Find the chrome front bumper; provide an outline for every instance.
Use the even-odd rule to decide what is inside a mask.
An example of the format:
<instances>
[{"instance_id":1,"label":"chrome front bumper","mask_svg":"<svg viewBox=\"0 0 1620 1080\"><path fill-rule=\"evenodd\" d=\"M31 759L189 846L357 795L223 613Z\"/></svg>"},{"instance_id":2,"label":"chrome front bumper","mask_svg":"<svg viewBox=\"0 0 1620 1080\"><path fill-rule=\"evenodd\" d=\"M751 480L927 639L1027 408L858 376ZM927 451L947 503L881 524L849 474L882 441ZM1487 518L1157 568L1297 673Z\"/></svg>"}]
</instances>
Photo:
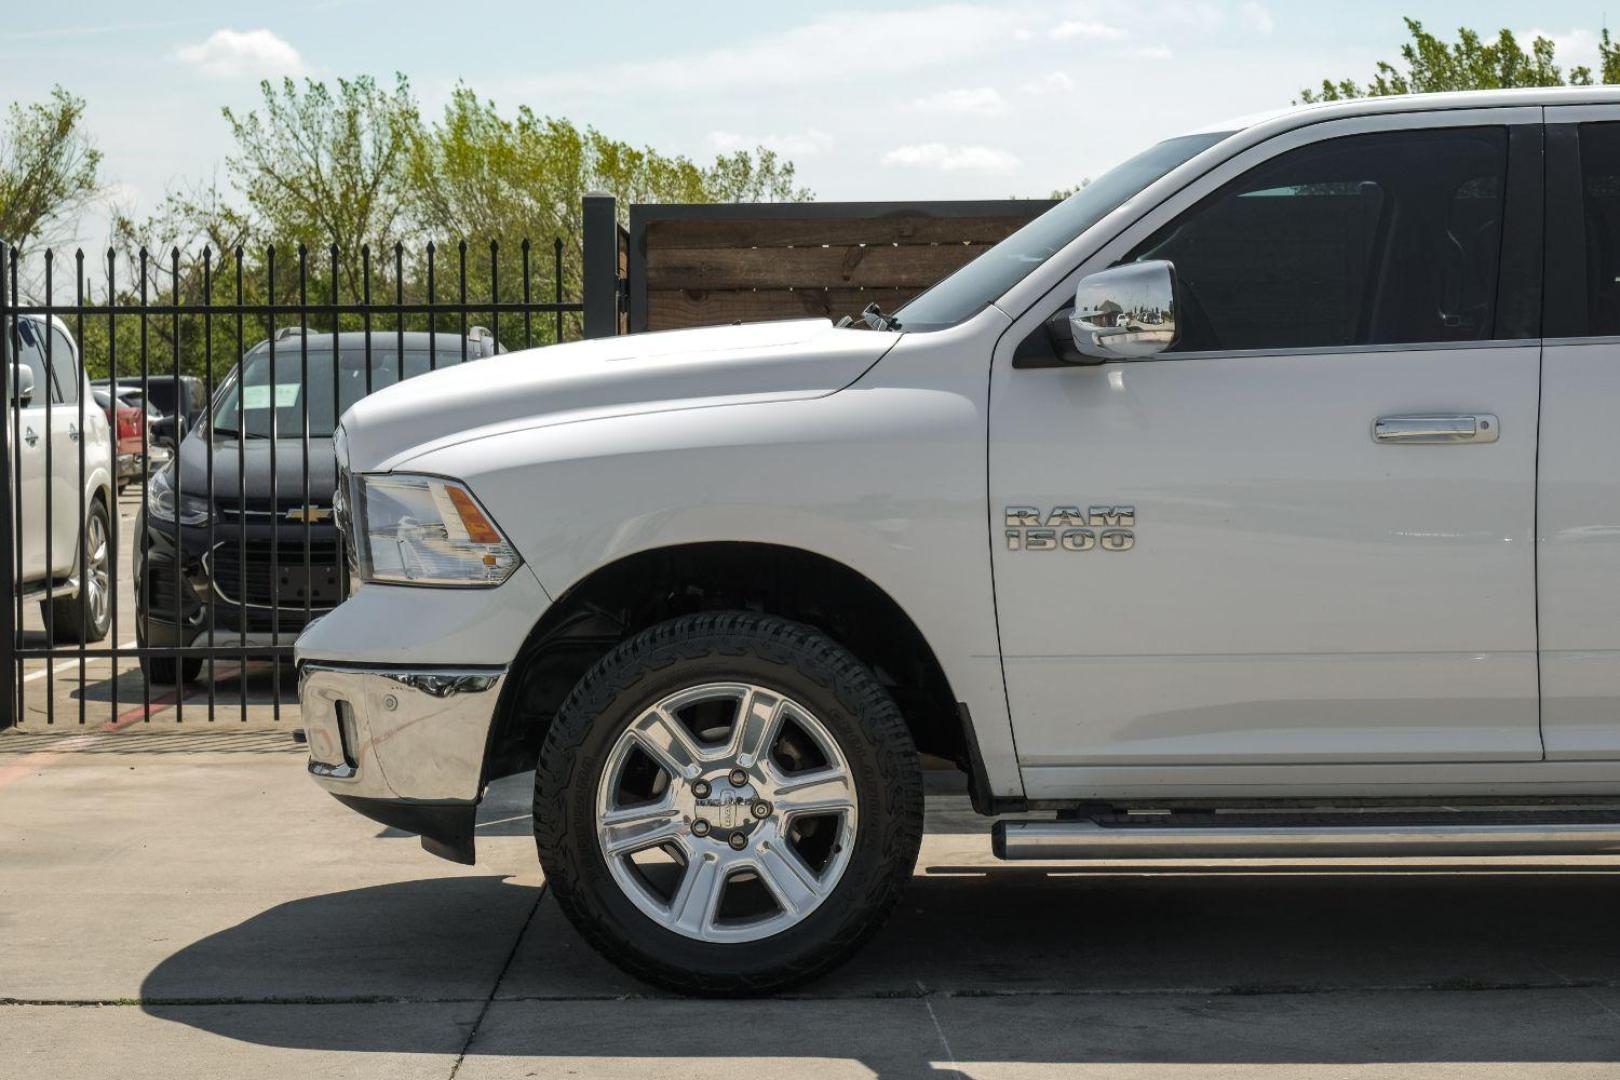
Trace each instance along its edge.
<instances>
[{"instance_id":1,"label":"chrome front bumper","mask_svg":"<svg viewBox=\"0 0 1620 1080\"><path fill-rule=\"evenodd\" d=\"M369 817L422 835L429 851L471 862L471 821L479 797L487 739L508 669L501 667L418 669L355 666L306 661L299 668L300 707L309 750L308 772L322 788ZM438 826L440 819L454 823L453 829Z\"/></svg>"}]
</instances>

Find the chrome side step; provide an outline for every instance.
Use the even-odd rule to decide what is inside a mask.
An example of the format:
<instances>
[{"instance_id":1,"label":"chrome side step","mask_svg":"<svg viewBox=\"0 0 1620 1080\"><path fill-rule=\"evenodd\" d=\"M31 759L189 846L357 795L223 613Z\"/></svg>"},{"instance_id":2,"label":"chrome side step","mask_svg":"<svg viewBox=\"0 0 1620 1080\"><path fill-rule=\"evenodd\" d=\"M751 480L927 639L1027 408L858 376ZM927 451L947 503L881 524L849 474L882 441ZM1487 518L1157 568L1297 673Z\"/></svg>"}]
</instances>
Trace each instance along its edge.
<instances>
[{"instance_id":1,"label":"chrome side step","mask_svg":"<svg viewBox=\"0 0 1620 1080\"><path fill-rule=\"evenodd\" d=\"M76 575L70 575L64 578L53 580L48 589L43 581L25 585L20 590L20 600L26 603L45 600L49 598L68 598L78 596L79 582Z\"/></svg>"},{"instance_id":2,"label":"chrome side step","mask_svg":"<svg viewBox=\"0 0 1620 1080\"><path fill-rule=\"evenodd\" d=\"M1222 823L1189 825L1103 823L1095 820L1001 821L994 824L992 835L994 854L1003 860L1128 860L1226 858L1346 858L1350 857L1620 855L1620 820L1536 820L1544 815L1527 815L1527 821L1471 822L1461 813L1457 822L1394 823L1365 820L1304 824Z\"/></svg>"}]
</instances>

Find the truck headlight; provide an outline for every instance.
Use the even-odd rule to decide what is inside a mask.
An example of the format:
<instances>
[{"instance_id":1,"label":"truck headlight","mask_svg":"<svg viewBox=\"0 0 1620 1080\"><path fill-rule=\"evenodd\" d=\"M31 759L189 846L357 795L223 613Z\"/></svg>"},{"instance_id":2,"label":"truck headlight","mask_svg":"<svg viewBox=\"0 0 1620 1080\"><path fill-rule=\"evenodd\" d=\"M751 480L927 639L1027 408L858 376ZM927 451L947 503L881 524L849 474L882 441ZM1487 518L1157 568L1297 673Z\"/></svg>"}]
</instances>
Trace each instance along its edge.
<instances>
[{"instance_id":1,"label":"truck headlight","mask_svg":"<svg viewBox=\"0 0 1620 1080\"><path fill-rule=\"evenodd\" d=\"M207 524L212 516L211 503L206 497L175 491L176 463L154 474L148 486L147 513L152 520L169 523L174 523L178 517L179 524L186 526L198 526Z\"/></svg>"},{"instance_id":2,"label":"truck headlight","mask_svg":"<svg viewBox=\"0 0 1620 1080\"><path fill-rule=\"evenodd\" d=\"M355 543L362 579L368 582L445 586L484 587L499 585L510 577L522 560L466 486L442 477L406 474L362 475L359 487L360 504L353 516L358 535Z\"/></svg>"}]
</instances>

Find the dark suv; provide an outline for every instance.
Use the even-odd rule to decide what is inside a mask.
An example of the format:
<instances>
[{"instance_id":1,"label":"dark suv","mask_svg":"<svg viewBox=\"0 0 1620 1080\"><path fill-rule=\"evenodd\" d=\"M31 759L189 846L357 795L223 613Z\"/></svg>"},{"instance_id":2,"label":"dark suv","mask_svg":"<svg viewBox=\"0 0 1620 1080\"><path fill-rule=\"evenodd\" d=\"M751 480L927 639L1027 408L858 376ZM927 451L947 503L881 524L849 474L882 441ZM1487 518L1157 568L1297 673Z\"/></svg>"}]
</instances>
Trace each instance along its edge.
<instances>
[{"instance_id":1,"label":"dark suv","mask_svg":"<svg viewBox=\"0 0 1620 1080\"><path fill-rule=\"evenodd\" d=\"M138 639L150 646L289 646L308 622L334 607L345 596L343 562L331 508L336 479L331 437L342 412L366 394L403 379L502 351L488 331L476 326L465 335L420 332L371 334L347 333L332 335L285 330L251 349L216 393L208 417L183 440L172 462L152 477L134 559ZM162 683L193 680L201 670L202 657L158 656L141 660L151 680Z\"/></svg>"}]
</instances>

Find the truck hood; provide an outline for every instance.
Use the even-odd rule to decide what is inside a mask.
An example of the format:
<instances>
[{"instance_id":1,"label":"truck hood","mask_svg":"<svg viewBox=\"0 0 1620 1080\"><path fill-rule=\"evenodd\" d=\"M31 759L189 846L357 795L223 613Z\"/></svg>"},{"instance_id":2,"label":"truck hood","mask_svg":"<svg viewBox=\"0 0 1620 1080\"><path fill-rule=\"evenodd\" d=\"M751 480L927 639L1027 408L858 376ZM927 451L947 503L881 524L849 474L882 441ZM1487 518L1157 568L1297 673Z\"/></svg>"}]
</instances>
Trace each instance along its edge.
<instances>
[{"instance_id":1,"label":"truck hood","mask_svg":"<svg viewBox=\"0 0 1620 1080\"><path fill-rule=\"evenodd\" d=\"M509 353L433 372L387 387L356 403L341 419L351 469L369 471L386 470L439 447L513 430L643 412L822 396L850 385L896 342L898 334L835 327L821 318L641 334L577 342Z\"/></svg>"}]
</instances>

